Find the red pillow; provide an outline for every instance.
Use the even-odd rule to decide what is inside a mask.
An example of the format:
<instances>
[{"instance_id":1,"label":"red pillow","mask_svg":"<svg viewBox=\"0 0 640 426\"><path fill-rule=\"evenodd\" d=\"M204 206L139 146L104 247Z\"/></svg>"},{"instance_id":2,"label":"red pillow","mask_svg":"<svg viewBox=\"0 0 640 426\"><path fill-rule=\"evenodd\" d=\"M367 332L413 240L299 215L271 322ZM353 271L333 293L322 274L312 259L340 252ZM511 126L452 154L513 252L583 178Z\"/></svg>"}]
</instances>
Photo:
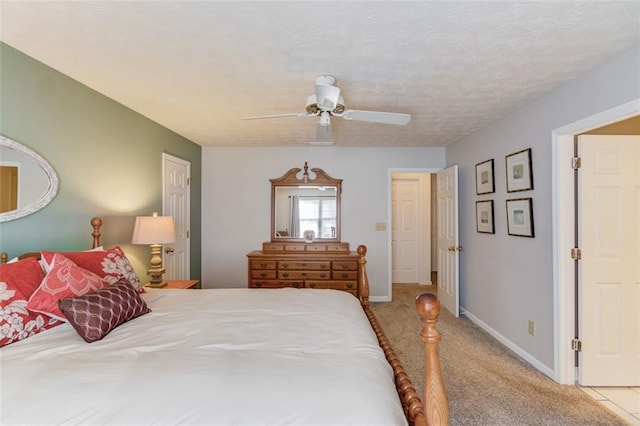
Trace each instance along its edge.
<instances>
[{"instance_id":1,"label":"red pillow","mask_svg":"<svg viewBox=\"0 0 640 426\"><path fill-rule=\"evenodd\" d=\"M31 258L9 264L0 265L0 347L21 340L62 323L56 319L27 310L28 293L33 293L33 289L38 287L44 276L43 272L38 261L34 258Z\"/></svg>"},{"instance_id":2,"label":"red pillow","mask_svg":"<svg viewBox=\"0 0 640 426\"><path fill-rule=\"evenodd\" d=\"M73 296L79 296L90 292L109 284L96 274L78 266L72 261L61 254L55 253L52 259L52 266L50 271L43 280L39 288L33 293L26 307L30 310L42 313L61 320L65 321L66 319L58 307L58 301L63 298Z\"/></svg>"},{"instance_id":3,"label":"red pillow","mask_svg":"<svg viewBox=\"0 0 640 426\"><path fill-rule=\"evenodd\" d=\"M23 295L28 299L40 285L45 275L39 262L34 256L23 260L5 264L0 266L0 281L9 282L16 286Z\"/></svg>"},{"instance_id":4,"label":"red pillow","mask_svg":"<svg viewBox=\"0 0 640 426\"><path fill-rule=\"evenodd\" d=\"M140 280L123 251L119 246L103 251L90 251L61 253L67 258L80 267L90 271L98 275L110 284L113 284L123 279L128 281L137 289L142 287ZM43 251L41 254L43 260L47 263L51 263L54 252Z\"/></svg>"},{"instance_id":5,"label":"red pillow","mask_svg":"<svg viewBox=\"0 0 640 426\"><path fill-rule=\"evenodd\" d=\"M115 284L101 288L92 293L87 294L83 296L66 298L59 301L59 307L75 330L86 342L90 343L101 339L121 324L151 311L135 289L128 282L123 280Z\"/></svg>"}]
</instances>

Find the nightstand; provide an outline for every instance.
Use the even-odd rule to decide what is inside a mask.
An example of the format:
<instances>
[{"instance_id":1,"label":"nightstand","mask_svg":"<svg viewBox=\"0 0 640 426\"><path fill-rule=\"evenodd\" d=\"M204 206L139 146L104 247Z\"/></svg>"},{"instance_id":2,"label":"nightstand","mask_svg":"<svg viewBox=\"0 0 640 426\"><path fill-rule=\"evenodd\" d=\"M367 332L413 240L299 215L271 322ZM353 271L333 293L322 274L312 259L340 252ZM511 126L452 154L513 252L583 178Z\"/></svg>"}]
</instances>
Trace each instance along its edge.
<instances>
[{"instance_id":1,"label":"nightstand","mask_svg":"<svg viewBox=\"0 0 640 426\"><path fill-rule=\"evenodd\" d=\"M167 280L167 285L159 289L195 289L199 288L200 280Z\"/></svg>"}]
</instances>

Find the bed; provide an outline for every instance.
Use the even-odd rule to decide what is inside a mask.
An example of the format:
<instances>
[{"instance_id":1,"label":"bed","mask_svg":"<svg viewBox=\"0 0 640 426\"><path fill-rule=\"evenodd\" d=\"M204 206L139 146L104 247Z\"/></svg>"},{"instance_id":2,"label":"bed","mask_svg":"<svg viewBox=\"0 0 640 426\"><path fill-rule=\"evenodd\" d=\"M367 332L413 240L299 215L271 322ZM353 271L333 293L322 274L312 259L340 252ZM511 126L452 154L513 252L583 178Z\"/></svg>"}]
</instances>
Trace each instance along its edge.
<instances>
[{"instance_id":1,"label":"bed","mask_svg":"<svg viewBox=\"0 0 640 426\"><path fill-rule=\"evenodd\" d=\"M435 326L440 307L435 296L424 294L415 301L424 325L421 337L425 344L424 405L369 306L366 273L366 247L359 246L360 266L363 270L359 300L350 294L336 290L294 289L225 289L179 290L146 289L144 293L133 292L144 301L145 312L112 328L101 338L89 343L81 338L73 319L24 339L0 347L1 377L0 424L114 424L357 425L448 424L448 407L437 351L440 336ZM93 247L100 247L101 219L93 218ZM30 253L19 257L25 260L41 253Z\"/></svg>"}]
</instances>

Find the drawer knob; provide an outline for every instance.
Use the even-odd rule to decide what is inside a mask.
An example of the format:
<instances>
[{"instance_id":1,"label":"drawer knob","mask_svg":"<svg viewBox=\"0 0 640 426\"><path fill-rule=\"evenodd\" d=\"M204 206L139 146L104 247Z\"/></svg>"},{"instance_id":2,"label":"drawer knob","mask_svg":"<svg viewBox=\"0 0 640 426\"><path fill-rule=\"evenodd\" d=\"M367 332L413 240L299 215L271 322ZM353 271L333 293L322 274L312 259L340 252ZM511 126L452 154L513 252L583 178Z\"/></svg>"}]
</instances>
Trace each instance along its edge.
<instances>
[{"instance_id":1,"label":"drawer knob","mask_svg":"<svg viewBox=\"0 0 640 426\"><path fill-rule=\"evenodd\" d=\"M322 273L320 274L321 278L326 278L327 274L326 273Z\"/></svg>"},{"instance_id":2,"label":"drawer knob","mask_svg":"<svg viewBox=\"0 0 640 426\"><path fill-rule=\"evenodd\" d=\"M348 269L349 265L345 264L343 264L341 265L342 269Z\"/></svg>"},{"instance_id":3,"label":"drawer knob","mask_svg":"<svg viewBox=\"0 0 640 426\"><path fill-rule=\"evenodd\" d=\"M265 272L261 272L260 275L263 279L264 278L267 276L267 273Z\"/></svg>"},{"instance_id":4,"label":"drawer knob","mask_svg":"<svg viewBox=\"0 0 640 426\"><path fill-rule=\"evenodd\" d=\"M347 285L347 289L348 287L349 289L353 288L353 284L351 283L347 283L346 287Z\"/></svg>"},{"instance_id":5,"label":"drawer knob","mask_svg":"<svg viewBox=\"0 0 640 426\"><path fill-rule=\"evenodd\" d=\"M262 283L257 283L254 285L258 288L261 288L262 287Z\"/></svg>"},{"instance_id":6,"label":"drawer knob","mask_svg":"<svg viewBox=\"0 0 640 426\"><path fill-rule=\"evenodd\" d=\"M266 263L262 263L261 262L260 267L264 269L265 267L266 269L267 265Z\"/></svg>"},{"instance_id":7,"label":"drawer knob","mask_svg":"<svg viewBox=\"0 0 640 426\"><path fill-rule=\"evenodd\" d=\"M342 273L341 276L341 278L346 279L348 276L348 274L344 273Z\"/></svg>"},{"instance_id":8,"label":"drawer knob","mask_svg":"<svg viewBox=\"0 0 640 426\"><path fill-rule=\"evenodd\" d=\"M322 269L326 269L328 267L327 264L322 263L321 265L320 263L320 268Z\"/></svg>"},{"instance_id":9,"label":"drawer knob","mask_svg":"<svg viewBox=\"0 0 640 426\"><path fill-rule=\"evenodd\" d=\"M289 267L288 263L282 263L282 267L284 268L288 268Z\"/></svg>"},{"instance_id":10,"label":"drawer knob","mask_svg":"<svg viewBox=\"0 0 640 426\"><path fill-rule=\"evenodd\" d=\"M286 271L284 274L283 272L283 277L285 278L289 277L289 275Z\"/></svg>"},{"instance_id":11,"label":"drawer knob","mask_svg":"<svg viewBox=\"0 0 640 426\"><path fill-rule=\"evenodd\" d=\"M314 283L312 283L308 285L312 288L315 288L316 286L316 284Z\"/></svg>"}]
</instances>

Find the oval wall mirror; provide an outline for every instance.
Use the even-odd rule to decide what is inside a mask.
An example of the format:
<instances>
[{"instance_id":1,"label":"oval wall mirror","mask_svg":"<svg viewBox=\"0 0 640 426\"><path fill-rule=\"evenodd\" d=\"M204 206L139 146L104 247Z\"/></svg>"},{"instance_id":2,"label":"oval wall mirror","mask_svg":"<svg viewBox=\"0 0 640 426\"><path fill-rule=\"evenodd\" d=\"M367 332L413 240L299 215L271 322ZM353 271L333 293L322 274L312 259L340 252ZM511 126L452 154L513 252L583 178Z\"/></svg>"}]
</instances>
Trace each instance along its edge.
<instances>
[{"instance_id":1,"label":"oval wall mirror","mask_svg":"<svg viewBox=\"0 0 640 426\"><path fill-rule=\"evenodd\" d=\"M59 184L57 175L49 163L35 151L16 141L0 135L0 222L18 219L38 211L50 203L57 193Z\"/></svg>"}]
</instances>

